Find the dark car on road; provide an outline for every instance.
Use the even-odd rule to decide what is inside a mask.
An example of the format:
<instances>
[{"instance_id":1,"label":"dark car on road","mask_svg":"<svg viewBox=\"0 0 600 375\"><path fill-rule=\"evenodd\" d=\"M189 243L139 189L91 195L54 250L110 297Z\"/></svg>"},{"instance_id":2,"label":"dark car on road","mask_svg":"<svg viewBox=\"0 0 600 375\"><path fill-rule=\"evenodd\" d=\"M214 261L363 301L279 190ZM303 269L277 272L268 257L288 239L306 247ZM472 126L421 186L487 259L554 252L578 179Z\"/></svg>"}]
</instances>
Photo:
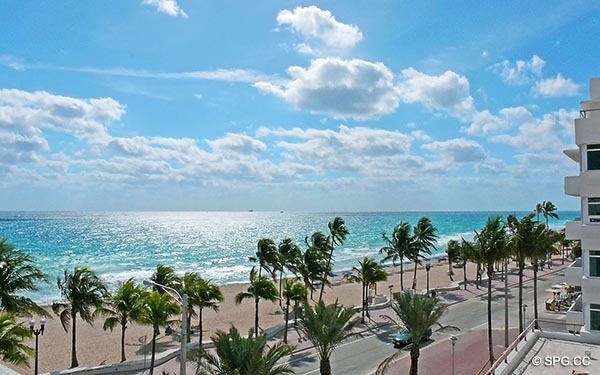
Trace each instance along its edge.
<instances>
[{"instance_id":1,"label":"dark car on road","mask_svg":"<svg viewBox=\"0 0 600 375\"><path fill-rule=\"evenodd\" d=\"M405 328L400 331L392 338L392 342L395 348L401 348L409 344L411 340L411 335L410 331L406 328ZM421 342L425 342L425 341L429 340L432 334L432 330L428 329L423 337L422 336Z\"/></svg>"}]
</instances>

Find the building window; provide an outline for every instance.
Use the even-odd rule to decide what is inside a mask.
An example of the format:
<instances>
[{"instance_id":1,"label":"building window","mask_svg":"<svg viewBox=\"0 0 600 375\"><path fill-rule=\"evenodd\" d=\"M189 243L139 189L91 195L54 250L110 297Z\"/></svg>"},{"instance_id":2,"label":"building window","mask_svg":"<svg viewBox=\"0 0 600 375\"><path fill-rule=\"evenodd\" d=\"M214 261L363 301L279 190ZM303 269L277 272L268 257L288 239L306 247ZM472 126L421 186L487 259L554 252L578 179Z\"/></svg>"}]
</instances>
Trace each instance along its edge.
<instances>
[{"instance_id":1,"label":"building window","mask_svg":"<svg viewBox=\"0 0 600 375\"><path fill-rule=\"evenodd\" d=\"M600 222L600 198L595 197L591 197L587 199L588 201L588 216L589 222Z\"/></svg>"},{"instance_id":2,"label":"building window","mask_svg":"<svg viewBox=\"0 0 600 375\"><path fill-rule=\"evenodd\" d=\"M596 331L600 330L600 305L598 304L590 304L590 330L594 330Z\"/></svg>"},{"instance_id":3,"label":"building window","mask_svg":"<svg viewBox=\"0 0 600 375\"><path fill-rule=\"evenodd\" d=\"M600 145L588 145L587 148L587 170L600 170Z\"/></svg>"},{"instance_id":4,"label":"building window","mask_svg":"<svg viewBox=\"0 0 600 375\"><path fill-rule=\"evenodd\" d=\"M592 277L600 277L600 251L596 250L590 250L589 253L590 253L589 260L589 276Z\"/></svg>"}]
</instances>

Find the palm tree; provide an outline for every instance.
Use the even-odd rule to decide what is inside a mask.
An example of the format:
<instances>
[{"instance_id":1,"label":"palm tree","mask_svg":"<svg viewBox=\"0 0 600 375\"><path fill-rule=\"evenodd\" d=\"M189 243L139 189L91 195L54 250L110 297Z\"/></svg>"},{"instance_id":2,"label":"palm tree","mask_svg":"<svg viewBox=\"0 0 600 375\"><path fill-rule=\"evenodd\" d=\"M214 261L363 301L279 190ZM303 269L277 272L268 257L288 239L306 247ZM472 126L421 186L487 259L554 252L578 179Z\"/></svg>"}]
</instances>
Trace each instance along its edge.
<instances>
[{"instance_id":1,"label":"palm tree","mask_svg":"<svg viewBox=\"0 0 600 375\"><path fill-rule=\"evenodd\" d=\"M450 280L454 282L453 277L454 273L453 268L453 262L460 261L461 257L461 246L459 242L455 240L450 240L447 245L448 267L449 268L448 273Z\"/></svg>"},{"instance_id":2,"label":"palm tree","mask_svg":"<svg viewBox=\"0 0 600 375\"><path fill-rule=\"evenodd\" d=\"M188 304L187 309L187 320L186 324L187 330L186 339L188 343L191 341L191 321L193 316L196 316L195 310L195 306L197 306L197 301L195 297L195 291L196 285L200 277L197 272L187 272L180 278L177 291L181 295L187 295Z\"/></svg>"},{"instance_id":3,"label":"palm tree","mask_svg":"<svg viewBox=\"0 0 600 375\"><path fill-rule=\"evenodd\" d=\"M341 217L336 217L328 223L328 227L330 234L329 238L331 242L330 243L330 247L327 259L327 269L330 270L335 245L341 246L345 242L346 238L349 233L344 221ZM325 282L322 282L319 298L319 301L321 301L324 292ZM323 276L323 280L327 280L327 272Z\"/></svg>"},{"instance_id":4,"label":"palm tree","mask_svg":"<svg viewBox=\"0 0 600 375\"><path fill-rule=\"evenodd\" d=\"M294 280L290 279L286 279L283 286L284 287L283 291L282 296L285 300L285 306L284 313L285 325L283 342L287 343L289 315L290 304L293 300L295 306L294 307L294 317L296 320L297 312L297 304L302 301L306 300L307 296L307 292L305 286L301 282Z\"/></svg>"},{"instance_id":5,"label":"palm tree","mask_svg":"<svg viewBox=\"0 0 600 375\"><path fill-rule=\"evenodd\" d=\"M336 301L333 305L327 305L322 301L318 302L314 307L307 303L304 304L304 312L301 317L299 323L299 329L313 344L320 359L320 375L331 375L331 369L330 358L334 350L342 342L352 335L352 329L357 324L358 320L351 320L353 315L353 307L344 307Z\"/></svg>"},{"instance_id":6,"label":"palm tree","mask_svg":"<svg viewBox=\"0 0 600 375\"><path fill-rule=\"evenodd\" d=\"M219 330L211 338L215 345L215 354L201 352L199 357L197 375L220 375L224 374L247 375L281 375L294 373L289 364L279 364L284 357L292 353L292 348L285 343L278 343L273 346L267 346L267 337L263 335L252 337L252 329L247 337L242 337L235 327L231 327L228 333Z\"/></svg>"},{"instance_id":7,"label":"palm tree","mask_svg":"<svg viewBox=\"0 0 600 375\"><path fill-rule=\"evenodd\" d=\"M417 223L413 229L414 233L415 251L412 256L414 264L414 271L412 289L416 289L417 278L416 280L417 272L417 265L420 264L420 258L425 256L423 254L431 255L431 250L435 248L435 244L437 241L438 235L436 234L437 230L428 217L422 217Z\"/></svg>"},{"instance_id":8,"label":"palm tree","mask_svg":"<svg viewBox=\"0 0 600 375\"><path fill-rule=\"evenodd\" d=\"M219 286L210 280L206 280L202 278L198 278L195 283L188 296L193 302L193 304L199 308L198 314L199 330L199 348L202 349L203 329L203 312L205 308L213 309L215 311L219 311L219 303L224 302L224 297Z\"/></svg>"},{"instance_id":9,"label":"palm tree","mask_svg":"<svg viewBox=\"0 0 600 375\"><path fill-rule=\"evenodd\" d=\"M499 260L503 259L506 253L507 241L505 227L500 216L493 218L488 218L486 225L480 232L475 231L475 238L477 245L477 249L480 255L482 262L485 266L488 278L487 287L487 305L488 327L488 345L490 365L494 363L493 341L492 330L492 310L491 306L492 300L492 279L494 271L494 264Z\"/></svg>"},{"instance_id":10,"label":"palm tree","mask_svg":"<svg viewBox=\"0 0 600 375\"><path fill-rule=\"evenodd\" d=\"M178 289L180 288L181 280L176 274L174 268L170 266L159 264L153 274L150 278L154 283L166 286L171 288ZM152 289L165 294L165 290L159 286L155 285Z\"/></svg>"},{"instance_id":11,"label":"palm tree","mask_svg":"<svg viewBox=\"0 0 600 375\"><path fill-rule=\"evenodd\" d=\"M559 219L559 217L557 213L556 214L557 209L555 205L550 201L545 201L544 200L542 208L541 206L541 212L545 219L546 227L547 228L549 228L549 218L558 219Z\"/></svg>"},{"instance_id":12,"label":"palm tree","mask_svg":"<svg viewBox=\"0 0 600 375\"><path fill-rule=\"evenodd\" d=\"M536 223L533 219L536 214L532 213L525 216L520 220L514 215L508 216L507 220L510 237L509 244L518 266L519 292L518 300L519 312L519 332L523 331L523 274L527 258L529 257L530 250L535 246L536 237L535 232Z\"/></svg>"},{"instance_id":13,"label":"palm tree","mask_svg":"<svg viewBox=\"0 0 600 375\"><path fill-rule=\"evenodd\" d=\"M103 300L107 293L106 287L103 281L98 277L96 273L89 268L85 267L75 267L72 273L65 269L63 279L57 278L57 286L65 302L55 302L52 306L54 313L59 315L62 325L65 331L69 331L69 323L71 323L71 330L72 336L71 345L71 368L78 367L78 363L76 351L76 328L77 314L84 321L91 325L93 324L94 313L92 309L96 310L102 308Z\"/></svg>"},{"instance_id":14,"label":"palm tree","mask_svg":"<svg viewBox=\"0 0 600 375\"><path fill-rule=\"evenodd\" d=\"M467 290L467 264L471 259L470 249L471 247L468 243L464 238L461 238L461 242L459 246L459 256L461 263L462 261L463 269L463 276L464 290Z\"/></svg>"},{"instance_id":15,"label":"palm tree","mask_svg":"<svg viewBox=\"0 0 600 375\"><path fill-rule=\"evenodd\" d=\"M418 362L420 354L420 344L426 336L428 330L439 321L447 309L446 305L440 303L439 299L433 296L421 294L417 294L411 290L407 290L398 296L392 305L392 308L403 325L407 328L410 333L410 345L409 343L411 363L409 375L418 375ZM385 370L394 359L403 353L399 351L386 359L377 369L377 374L383 374Z\"/></svg>"},{"instance_id":16,"label":"palm tree","mask_svg":"<svg viewBox=\"0 0 600 375\"><path fill-rule=\"evenodd\" d=\"M23 323L16 323L16 315L12 313L0 312L0 358L2 361L16 365L27 365L29 356L33 353L33 349L25 344L24 342L31 337L31 330L23 326Z\"/></svg>"},{"instance_id":17,"label":"palm tree","mask_svg":"<svg viewBox=\"0 0 600 375\"><path fill-rule=\"evenodd\" d=\"M275 302L278 298L278 293L274 284L266 277L257 275L255 269L253 268L250 274L250 284L246 292L241 292L236 295L235 300L235 304L241 304L246 299L253 299L255 303L255 337L258 337L259 323L259 303L261 299Z\"/></svg>"},{"instance_id":18,"label":"palm tree","mask_svg":"<svg viewBox=\"0 0 600 375\"><path fill-rule=\"evenodd\" d=\"M411 235L411 227L409 223L405 222L400 222L394 229L390 239L384 232L383 239L388 245L380 249L380 254L385 254L383 262L391 260L395 265L395 261L399 261L400 267L400 286L401 290L404 290L403 281L403 268L404 258L409 259L415 253L414 244L415 244Z\"/></svg>"},{"instance_id":19,"label":"palm tree","mask_svg":"<svg viewBox=\"0 0 600 375\"><path fill-rule=\"evenodd\" d=\"M533 279L534 311L535 329L539 328L538 322L537 289L537 284L538 278L537 274L539 269L539 261L544 259L549 250L554 244L556 240L554 232L548 231L546 226L544 224L540 224L535 227L533 235L534 237L534 244L529 250L529 257L533 264Z\"/></svg>"},{"instance_id":20,"label":"palm tree","mask_svg":"<svg viewBox=\"0 0 600 375\"><path fill-rule=\"evenodd\" d=\"M285 238L279 243L278 248L278 261L279 281L279 289L280 307L282 307L283 274L286 268L287 269L292 272L294 272L295 267L299 262L300 258L302 257L302 253L300 249L296 244L292 238Z\"/></svg>"},{"instance_id":21,"label":"palm tree","mask_svg":"<svg viewBox=\"0 0 600 375\"><path fill-rule=\"evenodd\" d=\"M316 280L323 284L328 283L327 274L331 271L330 264L328 264L328 259L330 248L329 238L319 231L313 233L311 237L305 239L305 242L308 247L304 255L304 261L310 282L311 298L312 300L314 288L313 285Z\"/></svg>"},{"instance_id":22,"label":"palm tree","mask_svg":"<svg viewBox=\"0 0 600 375\"><path fill-rule=\"evenodd\" d=\"M368 291L371 284L381 281L387 280L387 274L381 264L371 257L364 257L362 261L359 261L359 267L353 267L353 271L357 273L352 275L351 274L350 279L357 282L360 282L362 286L362 309L361 322L365 323L365 312L368 317Z\"/></svg>"},{"instance_id":23,"label":"palm tree","mask_svg":"<svg viewBox=\"0 0 600 375\"><path fill-rule=\"evenodd\" d=\"M150 367L150 375L153 375L156 347L156 340L159 331L159 327L165 325L170 324L175 321L171 317L180 313L180 305L167 293L161 293L157 291L153 291L148 293L147 293L144 299L138 319L139 323L153 326L152 349Z\"/></svg>"},{"instance_id":24,"label":"palm tree","mask_svg":"<svg viewBox=\"0 0 600 375\"><path fill-rule=\"evenodd\" d=\"M259 264L258 277L262 276L262 272L263 268L267 273L268 271L272 276L275 280L274 272L275 273L278 263L278 251L277 247L275 243L272 239L268 238L261 238L257 243L257 251L255 257L249 257L249 261L258 262Z\"/></svg>"},{"instance_id":25,"label":"palm tree","mask_svg":"<svg viewBox=\"0 0 600 375\"><path fill-rule=\"evenodd\" d=\"M46 276L34 264L34 258L25 252L16 248L5 239L0 239L0 312L4 311L24 315L30 314L47 315L46 311L30 299L19 295L24 292L29 292L38 290L37 283L47 281Z\"/></svg>"},{"instance_id":26,"label":"palm tree","mask_svg":"<svg viewBox=\"0 0 600 375\"><path fill-rule=\"evenodd\" d=\"M115 291L109 295L106 301L108 305L100 309L96 310L96 314L107 315L103 327L104 330L110 329L111 331L119 324L121 328L121 362L126 361L125 348L125 334L129 323L137 320L139 316L146 293L145 289L135 283L132 278L128 280L120 283Z\"/></svg>"},{"instance_id":27,"label":"palm tree","mask_svg":"<svg viewBox=\"0 0 600 375\"><path fill-rule=\"evenodd\" d=\"M544 202L538 203L536 205L534 211L536 214L536 222L539 223L540 221L539 217L542 212L543 212L543 208L546 204L546 201L542 201Z\"/></svg>"}]
</instances>

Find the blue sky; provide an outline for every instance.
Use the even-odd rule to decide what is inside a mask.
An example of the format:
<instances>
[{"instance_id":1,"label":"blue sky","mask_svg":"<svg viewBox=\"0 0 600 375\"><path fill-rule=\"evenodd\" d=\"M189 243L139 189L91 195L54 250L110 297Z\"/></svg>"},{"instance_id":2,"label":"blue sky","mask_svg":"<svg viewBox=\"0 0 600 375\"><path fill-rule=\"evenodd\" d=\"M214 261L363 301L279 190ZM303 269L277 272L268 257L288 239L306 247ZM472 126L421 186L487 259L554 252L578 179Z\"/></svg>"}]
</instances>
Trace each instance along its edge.
<instances>
[{"instance_id":1,"label":"blue sky","mask_svg":"<svg viewBox=\"0 0 600 375\"><path fill-rule=\"evenodd\" d=\"M59 210L498 210L531 209L537 201L552 200L562 209L577 209L579 200L563 196L563 176L577 174L578 166L561 153L573 143L572 119L578 116L579 102L588 97L588 78L599 75L600 1L461 2L337 1L314 2L149 0L73 2L2 1L0 9L0 210Z\"/></svg>"}]
</instances>

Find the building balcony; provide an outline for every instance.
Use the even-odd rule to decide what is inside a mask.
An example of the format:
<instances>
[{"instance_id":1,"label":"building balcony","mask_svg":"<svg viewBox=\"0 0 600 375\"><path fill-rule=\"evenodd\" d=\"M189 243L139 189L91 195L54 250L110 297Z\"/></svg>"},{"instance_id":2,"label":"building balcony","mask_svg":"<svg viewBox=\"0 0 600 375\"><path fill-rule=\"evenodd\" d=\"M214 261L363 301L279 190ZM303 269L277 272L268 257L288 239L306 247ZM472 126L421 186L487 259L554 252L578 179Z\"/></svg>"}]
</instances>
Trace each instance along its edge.
<instances>
[{"instance_id":1,"label":"building balcony","mask_svg":"<svg viewBox=\"0 0 600 375\"><path fill-rule=\"evenodd\" d=\"M569 285L576 286L581 286L581 281L583 274L583 264L581 258L578 258L572 263L564 270L565 280Z\"/></svg>"},{"instance_id":2,"label":"building balcony","mask_svg":"<svg viewBox=\"0 0 600 375\"><path fill-rule=\"evenodd\" d=\"M579 146L586 144L596 144L600 143L600 113L594 113L594 116L590 116L586 118L580 118L575 120L575 143Z\"/></svg>"},{"instance_id":3,"label":"building balcony","mask_svg":"<svg viewBox=\"0 0 600 375\"><path fill-rule=\"evenodd\" d=\"M565 188L565 194L572 196L580 196L580 185L579 176L566 176L565 179L564 190Z\"/></svg>"},{"instance_id":4,"label":"building balcony","mask_svg":"<svg viewBox=\"0 0 600 375\"><path fill-rule=\"evenodd\" d=\"M600 304L600 277L589 277L584 275L581 279L581 286L583 302L585 304Z\"/></svg>"},{"instance_id":5,"label":"building balcony","mask_svg":"<svg viewBox=\"0 0 600 375\"><path fill-rule=\"evenodd\" d=\"M579 149L575 148L576 149L567 149L563 150L563 153L575 162L580 163L581 159L581 154Z\"/></svg>"},{"instance_id":6,"label":"building balcony","mask_svg":"<svg viewBox=\"0 0 600 375\"><path fill-rule=\"evenodd\" d=\"M576 219L571 221L567 221L565 224L565 235L566 239L571 240L577 240L581 239L581 229L582 223L580 218L576 218Z\"/></svg>"},{"instance_id":7,"label":"building balcony","mask_svg":"<svg viewBox=\"0 0 600 375\"><path fill-rule=\"evenodd\" d=\"M584 325L583 306L582 298L580 295L573 303L569 309L566 314L567 329L571 332L579 332L580 328Z\"/></svg>"}]
</instances>

